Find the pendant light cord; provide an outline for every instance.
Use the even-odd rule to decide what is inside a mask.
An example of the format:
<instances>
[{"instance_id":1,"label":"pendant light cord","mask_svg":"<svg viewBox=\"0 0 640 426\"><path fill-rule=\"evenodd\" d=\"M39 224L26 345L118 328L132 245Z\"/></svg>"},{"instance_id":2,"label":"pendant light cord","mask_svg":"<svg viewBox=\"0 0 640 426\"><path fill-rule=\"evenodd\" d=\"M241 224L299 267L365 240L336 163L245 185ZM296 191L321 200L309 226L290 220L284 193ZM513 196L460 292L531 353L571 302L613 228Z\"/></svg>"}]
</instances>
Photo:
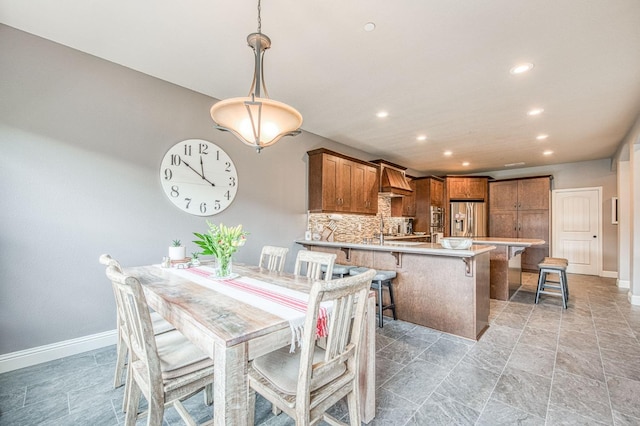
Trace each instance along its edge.
<instances>
[{"instance_id":1,"label":"pendant light cord","mask_svg":"<svg viewBox=\"0 0 640 426\"><path fill-rule=\"evenodd\" d=\"M257 8L258 12L258 33L261 34L261 0L258 0L258 4Z\"/></svg>"}]
</instances>

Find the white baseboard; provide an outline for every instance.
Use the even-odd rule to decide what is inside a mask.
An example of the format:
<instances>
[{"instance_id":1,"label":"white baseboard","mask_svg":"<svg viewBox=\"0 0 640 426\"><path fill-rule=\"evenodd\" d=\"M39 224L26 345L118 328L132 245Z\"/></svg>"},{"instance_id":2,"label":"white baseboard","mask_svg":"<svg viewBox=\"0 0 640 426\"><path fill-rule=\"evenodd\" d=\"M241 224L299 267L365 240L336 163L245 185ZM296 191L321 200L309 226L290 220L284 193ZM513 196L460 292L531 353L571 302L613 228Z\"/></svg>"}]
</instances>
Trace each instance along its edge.
<instances>
[{"instance_id":1,"label":"white baseboard","mask_svg":"<svg viewBox=\"0 0 640 426\"><path fill-rule=\"evenodd\" d=\"M117 340L117 331L114 330L105 332L38 347L6 354L0 356L0 373L11 371L76 354L116 344Z\"/></svg>"},{"instance_id":2,"label":"white baseboard","mask_svg":"<svg viewBox=\"0 0 640 426\"><path fill-rule=\"evenodd\" d=\"M629 291L628 294L628 299L631 305L640 305L640 296L636 295L633 295L631 291Z\"/></svg>"},{"instance_id":3,"label":"white baseboard","mask_svg":"<svg viewBox=\"0 0 640 426\"><path fill-rule=\"evenodd\" d=\"M601 277L612 278L618 278L618 272L616 271L606 271L602 270L600 275Z\"/></svg>"},{"instance_id":4,"label":"white baseboard","mask_svg":"<svg viewBox=\"0 0 640 426\"><path fill-rule=\"evenodd\" d=\"M630 287L630 281L628 280L622 280L618 279L616 283L617 287L623 289L629 289Z\"/></svg>"}]
</instances>

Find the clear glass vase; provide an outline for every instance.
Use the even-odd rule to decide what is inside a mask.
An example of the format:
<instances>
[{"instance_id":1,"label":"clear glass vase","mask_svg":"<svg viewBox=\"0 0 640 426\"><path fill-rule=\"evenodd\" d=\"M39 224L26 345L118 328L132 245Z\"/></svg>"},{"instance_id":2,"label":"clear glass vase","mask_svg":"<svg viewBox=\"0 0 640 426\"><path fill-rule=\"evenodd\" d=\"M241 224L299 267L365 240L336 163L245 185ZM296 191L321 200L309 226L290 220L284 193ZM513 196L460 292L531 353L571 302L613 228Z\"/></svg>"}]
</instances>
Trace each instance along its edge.
<instances>
[{"instance_id":1,"label":"clear glass vase","mask_svg":"<svg viewBox=\"0 0 640 426\"><path fill-rule=\"evenodd\" d=\"M227 278L231 277L233 273L232 270L232 264L233 264L231 256L224 256L218 257L216 259L215 278Z\"/></svg>"}]
</instances>

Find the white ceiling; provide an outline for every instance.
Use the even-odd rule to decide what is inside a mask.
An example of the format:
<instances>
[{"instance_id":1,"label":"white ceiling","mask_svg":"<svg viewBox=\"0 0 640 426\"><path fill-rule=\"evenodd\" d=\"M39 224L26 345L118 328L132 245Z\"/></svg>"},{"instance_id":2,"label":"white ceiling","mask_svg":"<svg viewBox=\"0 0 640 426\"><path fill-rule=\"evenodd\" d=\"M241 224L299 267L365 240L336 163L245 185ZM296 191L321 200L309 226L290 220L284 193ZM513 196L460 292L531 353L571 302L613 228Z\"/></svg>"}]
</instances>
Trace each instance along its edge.
<instances>
[{"instance_id":1,"label":"white ceiling","mask_svg":"<svg viewBox=\"0 0 640 426\"><path fill-rule=\"evenodd\" d=\"M424 173L469 173L504 169L506 164L523 162L525 167L611 157L640 112L640 1L636 0L385 0L264 0L262 6L262 31L272 39L272 47L265 55L265 78L271 98L294 105L304 116L303 129ZM253 53L246 43L246 35L257 30L257 0L0 0L0 22L219 99L247 95L253 74ZM536 64L531 72L516 76L508 74L511 67L522 61ZM525 112L534 107L545 108L542 116L530 117ZM375 113L382 108L390 113L386 119L377 119ZM374 21L377 30L365 33L363 25ZM426 142L416 142L418 133L429 136ZM549 139L538 142L535 137L544 132ZM445 149L454 152L448 159L442 155ZM278 143L295 143L295 139L287 138ZM547 149L555 152L550 156L541 155Z\"/></svg>"}]
</instances>

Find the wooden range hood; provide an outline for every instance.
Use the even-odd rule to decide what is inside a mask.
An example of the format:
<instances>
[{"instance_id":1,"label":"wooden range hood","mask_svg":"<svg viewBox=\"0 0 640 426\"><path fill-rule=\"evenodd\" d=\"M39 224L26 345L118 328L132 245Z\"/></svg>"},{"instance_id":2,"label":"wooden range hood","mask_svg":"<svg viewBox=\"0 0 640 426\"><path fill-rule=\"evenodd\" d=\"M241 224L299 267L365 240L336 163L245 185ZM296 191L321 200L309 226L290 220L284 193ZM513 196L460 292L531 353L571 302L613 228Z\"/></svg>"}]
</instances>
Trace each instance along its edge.
<instances>
[{"instance_id":1,"label":"wooden range hood","mask_svg":"<svg viewBox=\"0 0 640 426\"><path fill-rule=\"evenodd\" d=\"M371 162L380 165L380 180L379 195L393 197L399 197L411 195L413 191L410 186L405 176L405 172L406 168L389 162L385 160L379 159Z\"/></svg>"}]
</instances>

